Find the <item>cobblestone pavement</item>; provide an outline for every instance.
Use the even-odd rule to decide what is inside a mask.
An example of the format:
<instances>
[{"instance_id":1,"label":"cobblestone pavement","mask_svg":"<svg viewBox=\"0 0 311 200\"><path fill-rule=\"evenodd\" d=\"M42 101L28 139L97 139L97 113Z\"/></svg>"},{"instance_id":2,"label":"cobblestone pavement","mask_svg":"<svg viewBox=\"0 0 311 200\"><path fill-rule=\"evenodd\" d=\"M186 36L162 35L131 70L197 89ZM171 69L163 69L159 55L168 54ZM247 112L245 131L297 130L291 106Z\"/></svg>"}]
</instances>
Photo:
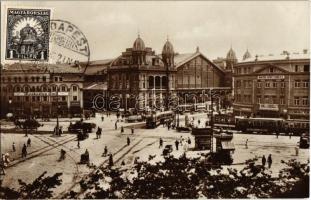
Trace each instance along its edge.
<instances>
[{"instance_id":1,"label":"cobblestone pavement","mask_svg":"<svg viewBox=\"0 0 311 200\"><path fill-rule=\"evenodd\" d=\"M59 172L64 173L61 177L63 181L62 185L55 189L55 195L59 196L69 189L73 189L78 190L78 183L81 178L87 175L95 169L79 164L80 156L88 148L91 163L97 167L107 165L107 157L102 156L106 144L108 151L113 154L115 164L120 165L122 161L129 166L134 162L135 157L139 157L140 160L149 160L149 155L156 156L149 162L155 162L163 159L161 155L163 149L159 148L159 138L161 137L164 141L164 145L169 144L173 145L174 149L173 155L178 156L182 154L186 149L193 147L193 139L190 133L179 133L174 130L169 130L165 127L160 126L156 129L135 129L135 133L131 134L131 130L126 128L124 133L120 133L120 125L127 125L121 121L117 130L113 129L116 119L114 115L107 119L106 115L103 123L98 115L97 117L90 120L103 128L103 134L100 139L96 139L95 130L90 135L88 139L80 142L80 148L77 147L77 140L75 134L64 134L60 137L56 137L49 134L40 135L38 134L30 134L27 138L22 134L1 134L1 151L10 154L13 160L6 169L6 174L3 181L3 186L17 187L19 178L29 183L45 171L50 175ZM306 161L309 157L309 149L301 149L298 156L295 155L295 148L299 139L298 137L281 136L278 138L272 135L263 135L235 134L233 140L236 149L233 155L234 165L229 167L241 168L245 165L241 164L247 159L258 157L261 164L261 156L272 154L273 163L271 169L273 173L284 167L280 160L297 159L301 161ZM181 147L176 152L174 143L176 139L182 138L191 138L192 144L188 147ZM21 157L21 148L28 138L32 140L31 147L27 148L28 154L26 159ZM66 159L58 162L61 148L66 151ZM188 151L186 156L195 156L201 153L197 151ZM12 142L14 141L16 145L16 152L12 152ZM128 136L131 141L129 147L126 142ZM248 148L246 148L245 142L248 138ZM203 116L199 115L196 118Z\"/></svg>"}]
</instances>

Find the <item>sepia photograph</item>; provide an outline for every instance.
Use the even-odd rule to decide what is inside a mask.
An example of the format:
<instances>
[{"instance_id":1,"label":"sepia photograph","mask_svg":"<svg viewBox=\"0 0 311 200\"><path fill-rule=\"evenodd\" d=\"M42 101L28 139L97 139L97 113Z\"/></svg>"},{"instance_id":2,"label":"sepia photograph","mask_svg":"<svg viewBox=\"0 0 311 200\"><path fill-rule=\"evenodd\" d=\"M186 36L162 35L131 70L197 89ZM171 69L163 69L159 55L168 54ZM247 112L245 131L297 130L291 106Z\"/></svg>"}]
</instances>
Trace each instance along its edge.
<instances>
[{"instance_id":1,"label":"sepia photograph","mask_svg":"<svg viewBox=\"0 0 311 200\"><path fill-rule=\"evenodd\" d=\"M117 1L73 1L15 1L1 0L0 88L0 199L259 199L308 199L310 195L310 150L310 0L269 1L252 0L230 1L182 1L123 0Z\"/></svg>"}]
</instances>

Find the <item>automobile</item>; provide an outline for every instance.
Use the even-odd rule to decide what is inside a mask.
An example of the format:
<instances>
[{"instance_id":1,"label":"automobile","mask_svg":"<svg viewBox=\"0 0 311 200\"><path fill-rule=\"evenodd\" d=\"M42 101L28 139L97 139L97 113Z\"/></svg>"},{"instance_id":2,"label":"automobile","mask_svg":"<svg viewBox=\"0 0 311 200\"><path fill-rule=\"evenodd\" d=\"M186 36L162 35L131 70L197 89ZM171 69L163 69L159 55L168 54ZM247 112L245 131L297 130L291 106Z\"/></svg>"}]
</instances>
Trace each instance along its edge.
<instances>
[{"instance_id":1,"label":"automobile","mask_svg":"<svg viewBox=\"0 0 311 200\"><path fill-rule=\"evenodd\" d=\"M173 149L172 145L166 145L163 150L163 155L165 156L169 154L173 151Z\"/></svg>"},{"instance_id":2,"label":"automobile","mask_svg":"<svg viewBox=\"0 0 311 200\"><path fill-rule=\"evenodd\" d=\"M68 128L68 132L73 133L77 132L77 130L83 130L88 133L92 132L92 129L96 127L96 124L92 123L89 123L80 121L76 121L73 125L71 122Z\"/></svg>"}]
</instances>

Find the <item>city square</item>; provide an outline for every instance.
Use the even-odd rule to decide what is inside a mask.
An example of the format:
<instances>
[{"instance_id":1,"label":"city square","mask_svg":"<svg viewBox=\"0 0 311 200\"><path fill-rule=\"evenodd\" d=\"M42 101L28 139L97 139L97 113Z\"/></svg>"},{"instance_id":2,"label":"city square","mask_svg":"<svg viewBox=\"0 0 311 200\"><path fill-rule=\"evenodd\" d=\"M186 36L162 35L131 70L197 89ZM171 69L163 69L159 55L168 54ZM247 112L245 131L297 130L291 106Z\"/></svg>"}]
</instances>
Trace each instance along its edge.
<instances>
[{"instance_id":1,"label":"city square","mask_svg":"<svg viewBox=\"0 0 311 200\"><path fill-rule=\"evenodd\" d=\"M310 71L309 6L308 2L230 2L198 1L156 2L152 1L132 2L52 2L48 1L36 2L29 1L21 3L5 1L1 6L1 17L6 23L1 23L0 108L0 199L124 199L181 199L300 198L309 198L310 98Z\"/></svg>"}]
</instances>

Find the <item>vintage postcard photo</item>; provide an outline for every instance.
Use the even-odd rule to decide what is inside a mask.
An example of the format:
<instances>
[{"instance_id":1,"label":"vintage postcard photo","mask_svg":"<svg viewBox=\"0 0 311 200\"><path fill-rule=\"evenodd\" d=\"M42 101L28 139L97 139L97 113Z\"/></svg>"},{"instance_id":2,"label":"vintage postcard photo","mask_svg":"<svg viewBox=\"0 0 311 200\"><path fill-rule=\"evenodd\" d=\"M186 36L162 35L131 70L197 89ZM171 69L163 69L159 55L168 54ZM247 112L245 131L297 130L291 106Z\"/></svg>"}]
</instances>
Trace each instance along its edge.
<instances>
[{"instance_id":1,"label":"vintage postcard photo","mask_svg":"<svg viewBox=\"0 0 311 200\"><path fill-rule=\"evenodd\" d=\"M0 130L0 199L306 199L310 198L310 3L306 0L296 1L144 1L44 1L1 1Z\"/></svg>"}]
</instances>

